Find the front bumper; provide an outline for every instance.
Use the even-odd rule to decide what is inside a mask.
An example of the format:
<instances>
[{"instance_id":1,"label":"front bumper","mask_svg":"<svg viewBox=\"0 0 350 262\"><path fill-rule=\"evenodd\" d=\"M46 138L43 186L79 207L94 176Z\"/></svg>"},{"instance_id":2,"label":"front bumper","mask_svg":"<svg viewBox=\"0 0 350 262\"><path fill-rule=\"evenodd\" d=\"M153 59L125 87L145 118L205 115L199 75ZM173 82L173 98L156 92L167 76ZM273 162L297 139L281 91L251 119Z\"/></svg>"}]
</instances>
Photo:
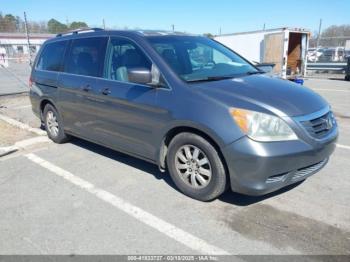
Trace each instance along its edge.
<instances>
[{"instance_id":1,"label":"front bumper","mask_svg":"<svg viewBox=\"0 0 350 262\"><path fill-rule=\"evenodd\" d=\"M267 143L254 141L247 137L244 137L224 148L223 153L230 173L231 189L236 192L248 195L263 195L272 192L289 185L305 179L318 171L326 165L328 159L335 149L338 134L336 129L333 136L325 141L316 143L311 145L301 140L277 142L271 142Z\"/></svg>"}]
</instances>

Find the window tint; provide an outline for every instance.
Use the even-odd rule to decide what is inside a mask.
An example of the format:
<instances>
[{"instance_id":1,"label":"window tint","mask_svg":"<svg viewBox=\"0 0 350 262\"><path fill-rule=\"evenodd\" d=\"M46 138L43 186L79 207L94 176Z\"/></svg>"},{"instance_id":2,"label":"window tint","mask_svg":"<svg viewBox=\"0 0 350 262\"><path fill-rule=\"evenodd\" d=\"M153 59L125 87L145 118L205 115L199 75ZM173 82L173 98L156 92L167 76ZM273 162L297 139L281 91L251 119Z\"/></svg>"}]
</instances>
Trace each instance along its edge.
<instances>
[{"instance_id":1,"label":"window tint","mask_svg":"<svg viewBox=\"0 0 350 262\"><path fill-rule=\"evenodd\" d=\"M104 77L108 79L116 80L125 82L129 82L128 70L135 68L146 68L151 71L152 64L150 60L146 56L135 44L128 40L122 39L112 38L109 43L108 49L108 53L106 61L106 66L104 74Z\"/></svg>"},{"instance_id":2,"label":"window tint","mask_svg":"<svg viewBox=\"0 0 350 262\"><path fill-rule=\"evenodd\" d=\"M61 64L64 56L66 45L67 47L67 41L61 41L59 42L51 43L46 45L38 61L37 65L37 69L43 70L54 71L60 71L62 66Z\"/></svg>"},{"instance_id":3,"label":"window tint","mask_svg":"<svg viewBox=\"0 0 350 262\"><path fill-rule=\"evenodd\" d=\"M65 68L65 72L74 74L90 76L96 77L100 77L103 67L107 38L103 37L95 37L91 38L78 39L73 40L71 46L70 51L67 62Z\"/></svg>"}]
</instances>

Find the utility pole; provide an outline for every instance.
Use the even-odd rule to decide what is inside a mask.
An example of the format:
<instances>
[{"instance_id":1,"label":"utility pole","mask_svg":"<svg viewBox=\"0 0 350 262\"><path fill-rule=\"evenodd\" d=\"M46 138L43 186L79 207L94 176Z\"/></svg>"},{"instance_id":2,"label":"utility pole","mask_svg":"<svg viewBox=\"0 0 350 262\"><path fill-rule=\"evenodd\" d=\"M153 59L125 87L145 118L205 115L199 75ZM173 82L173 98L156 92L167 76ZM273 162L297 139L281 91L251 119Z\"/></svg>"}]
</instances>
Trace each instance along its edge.
<instances>
[{"instance_id":1,"label":"utility pole","mask_svg":"<svg viewBox=\"0 0 350 262\"><path fill-rule=\"evenodd\" d=\"M105 19L103 17L103 29L106 29L105 24Z\"/></svg>"},{"instance_id":2,"label":"utility pole","mask_svg":"<svg viewBox=\"0 0 350 262\"><path fill-rule=\"evenodd\" d=\"M322 21L322 19L320 19L319 25L319 29L317 39L316 49L317 48L319 47L319 43L321 35Z\"/></svg>"},{"instance_id":3,"label":"utility pole","mask_svg":"<svg viewBox=\"0 0 350 262\"><path fill-rule=\"evenodd\" d=\"M172 31L175 32L175 26L176 25L172 24Z\"/></svg>"},{"instance_id":4,"label":"utility pole","mask_svg":"<svg viewBox=\"0 0 350 262\"><path fill-rule=\"evenodd\" d=\"M29 63L31 67L32 64L32 57L30 45L29 31L27 21L26 12L24 12L24 17L25 29L27 41L27 44L29 56Z\"/></svg>"}]
</instances>

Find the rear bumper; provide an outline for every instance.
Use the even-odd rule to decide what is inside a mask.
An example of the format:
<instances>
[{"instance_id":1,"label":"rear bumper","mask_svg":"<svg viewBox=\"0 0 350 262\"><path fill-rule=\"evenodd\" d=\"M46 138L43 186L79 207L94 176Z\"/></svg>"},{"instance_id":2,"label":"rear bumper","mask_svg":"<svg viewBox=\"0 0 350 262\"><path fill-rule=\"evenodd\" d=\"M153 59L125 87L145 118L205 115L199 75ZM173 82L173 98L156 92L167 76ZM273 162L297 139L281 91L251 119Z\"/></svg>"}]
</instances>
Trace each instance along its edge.
<instances>
[{"instance_id":1,"label":"rear bumper","mask_svg":"<svg viewBox=\"0 0 350 262\"><path fill-rule=\"evenodd\" d=\"M322 169L327 163L330 156L334 151L338 134L336 131L333 137L326 142L315 145L310 145L301 140L280 142L263 143L254 141L246 136L224 148L223 152L230 173L231 189L236 192L248 195L263 195L272 192L289 185L305 179Z\"/></svg>"}]
</instances>

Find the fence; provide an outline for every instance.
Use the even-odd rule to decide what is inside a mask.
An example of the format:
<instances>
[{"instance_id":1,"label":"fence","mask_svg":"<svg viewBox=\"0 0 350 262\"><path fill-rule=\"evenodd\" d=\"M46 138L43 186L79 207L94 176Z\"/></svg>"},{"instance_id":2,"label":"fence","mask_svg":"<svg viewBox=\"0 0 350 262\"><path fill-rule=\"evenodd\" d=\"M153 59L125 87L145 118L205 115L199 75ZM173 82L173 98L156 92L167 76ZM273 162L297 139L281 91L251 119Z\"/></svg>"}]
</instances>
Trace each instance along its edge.
<instances>
[{"instance_id":1,"label":"fence","mask_svg":"<svg viewBox=\"0 0 350 262\"><path fill-rule=\"evenodd\" d=\"M326 37L320 38L318 42L320 45L316 47L316 41L310 41L310 47L307 54L307 75L316 77L345 78L345 73L347 66L347 58L350 57L350 36L343 36L339 37Z\"/></svg>"}]
</instances>

